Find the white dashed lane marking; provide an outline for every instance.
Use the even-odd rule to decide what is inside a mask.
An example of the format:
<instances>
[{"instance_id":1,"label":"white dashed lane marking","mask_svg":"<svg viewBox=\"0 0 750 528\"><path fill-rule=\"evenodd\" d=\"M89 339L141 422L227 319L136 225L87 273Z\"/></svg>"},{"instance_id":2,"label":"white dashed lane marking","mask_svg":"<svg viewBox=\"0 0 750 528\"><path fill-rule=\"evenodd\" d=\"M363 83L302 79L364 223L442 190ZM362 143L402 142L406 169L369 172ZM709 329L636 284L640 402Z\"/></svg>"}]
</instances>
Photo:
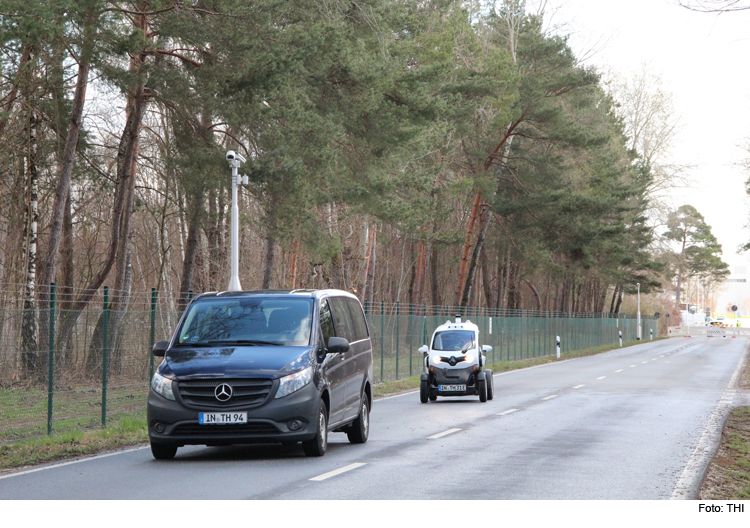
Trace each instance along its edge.
<instances>
[{"instance_id":1,"label":"white dashed lane marking","mask_svg":"<svg viewBox=\"0 0 750 528\"><path fill-rule=\"evenodd\" d=\"M308 479L311 481L322 481L360 467L366 465L365 463L354 463L349 465L327 473Z\"/></svg>"},{"instance_id":2,"label":"white dashed lane marking","mask_svg":"<svg viewBox=\"0 0 750 528\"><path fill-rule=\"evenodd\" d=\"M513 408L515 409L509 409L500 413L496 414L499 416L502 416L510 414L515 412L519 410L517 409Z\"/></svg>"},{"instance_id":3,"label":"white dashed lane marking","mask_svg":"<svg viewBox=\"0 0 750 528\"><path fill-rule=\"evenodd\" d=\"M581 388L585 386L584 384L582 384L578 385L571 388L576 389Z\"/></svg>"},{"instance_id":4,"label":"white dashed lane marking","mask_svg":"<svg viewBox=\"0 0 750 528\"><path fill-rule=\"evenodd\" d=\"M558 396L559 395L552 395L542 398L542 400L549 400L554 398Z\"/></svg>"},{"instance_id":5,"label":"white dashed lane marking","mask_svg":"<svg viewBox=\"0 0 750 528\"><path fill-rule=\"evenodd\" d=\"M623 371L623 369L618 369L620 370L616 370L615 373L618 373Z\"/></svg>"},{"instance_id":6,"label":"white dashed lane marking","mask_svg":"<svg viewBox=\"0 0 750 528\"><path fill-rule=\"evenodd\" d=\"M437 439L456 432L462 430L459 428L453 428L446 431L427 437L429 439Z\"/></svg>"},{"instance_id":7,"label":"white dashed lane marking","mask_svg":"<svg viewBox=\"0 0 750 528\"><path fill-rule=\"evenodd\" d=\"M602 376L595 379L600 380L606 378L606 376Z\"/></svg>"},{"instance_id":8,"label":"white dashed lane marking","mask_svg":"<svg viewBox=\"0 0 750 528\"><path fill-rule=\"evenodd\" d=\"M630 365L630 368L633 368L638 366L634 364L635 365Z\"/></svg>"}]
</instances>

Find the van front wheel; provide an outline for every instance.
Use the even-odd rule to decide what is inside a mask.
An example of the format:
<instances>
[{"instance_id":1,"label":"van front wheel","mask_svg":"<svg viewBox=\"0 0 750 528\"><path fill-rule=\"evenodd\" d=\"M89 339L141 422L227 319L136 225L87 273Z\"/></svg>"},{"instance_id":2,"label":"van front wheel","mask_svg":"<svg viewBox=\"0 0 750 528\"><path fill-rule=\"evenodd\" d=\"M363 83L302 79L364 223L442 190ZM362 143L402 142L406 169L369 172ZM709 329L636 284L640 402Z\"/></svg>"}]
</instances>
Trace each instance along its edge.
<instances>
[{"instance_id":1,"label":"van front wheel","mask_svg":"<svg viewBox=\"0 0 750 528\"><path fill-rule=\"evenodd\" d=\"M178 448L175 446L168 445L150 442L150 446L153 457L158 460L170 460L174 458L176 454Z\"/></svg>"},{"instance_id":2,"label":"van front wheel","mask_svg":"<svg viewBox=\"0 0 750 528\"><path fill-rule=\"evenodd\" d=\"M313 439L302 442L304 453L308 456L322 456L326 453L327 445L328 430L327 427L327 409L325 404L321 399L319 406L319 410L316 423L317 429L316 435Z\"/></svg>"}]
</instances>

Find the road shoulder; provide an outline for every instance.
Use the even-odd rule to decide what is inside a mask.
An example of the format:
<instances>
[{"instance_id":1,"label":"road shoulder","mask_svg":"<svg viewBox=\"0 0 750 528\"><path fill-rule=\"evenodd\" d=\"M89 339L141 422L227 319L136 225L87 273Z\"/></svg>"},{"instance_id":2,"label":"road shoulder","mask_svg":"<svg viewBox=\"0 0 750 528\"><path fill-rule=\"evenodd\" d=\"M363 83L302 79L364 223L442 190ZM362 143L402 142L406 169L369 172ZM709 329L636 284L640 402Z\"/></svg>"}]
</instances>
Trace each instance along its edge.
<instances>
[{"instance_id":1,"label":"road shoulder","mask_svg":"<svg viewBox=\"0 0 750 528\"><path fill-rule=\"evenodd\" d=\"M737 382L735 401L736 406L730 411L724 424L719 445L702 481L697 498L701 500L745 500L750 499L750 361L746 352L743 372Z\"/></svg>"}]
</instances>

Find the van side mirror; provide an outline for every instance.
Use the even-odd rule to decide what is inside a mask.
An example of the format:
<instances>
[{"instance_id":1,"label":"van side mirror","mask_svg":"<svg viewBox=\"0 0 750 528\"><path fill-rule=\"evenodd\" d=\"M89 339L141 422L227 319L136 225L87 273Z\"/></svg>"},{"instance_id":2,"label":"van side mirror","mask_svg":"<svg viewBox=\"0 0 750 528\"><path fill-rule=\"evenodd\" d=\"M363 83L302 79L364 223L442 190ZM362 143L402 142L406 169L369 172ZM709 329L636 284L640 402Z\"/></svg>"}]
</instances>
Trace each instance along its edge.
<instances>
[{"instance_id":1,"label":"van side mirror","mask_svg":"<svg viewBox=\"0 0 750 528\"><path fill-rule=\"evenodd\" d=\"M491 346L487 345L483 345L482 347L482 351L485 353L487 353L492 352L493 348Z\"/></svg>"},{"instance_id":2,"label":"van side mirror","mask_svg":"<svg viewBox=\"0 0 750 528\"><path fill-rule=\"evenodd\" d=\"M428 345L422 345L417 351L423 354L428 354L429 350L427 346Z\"/></svg>"},{"instance_id":3,"label":"van side mirror","mask_svg":"<svg viewBox=\"0 0 750 528\"><path fill-rule=\"evenodd\" d=\"M327 344L327 354L346 353L350 349L348 341L344 338L338 337L330 337Z\"/></svg>"},{"instance_id":4,"label":"van side mirror","mask_svg":"<svg viewBox=\"0 0 750 528\"><path fill-rule=\"evenodd\" d=\"M155 357L164 357L166 352L169 347L170 341L161 341L154 344L152 348L152 352Z\"/></svg>"}]
</instances>

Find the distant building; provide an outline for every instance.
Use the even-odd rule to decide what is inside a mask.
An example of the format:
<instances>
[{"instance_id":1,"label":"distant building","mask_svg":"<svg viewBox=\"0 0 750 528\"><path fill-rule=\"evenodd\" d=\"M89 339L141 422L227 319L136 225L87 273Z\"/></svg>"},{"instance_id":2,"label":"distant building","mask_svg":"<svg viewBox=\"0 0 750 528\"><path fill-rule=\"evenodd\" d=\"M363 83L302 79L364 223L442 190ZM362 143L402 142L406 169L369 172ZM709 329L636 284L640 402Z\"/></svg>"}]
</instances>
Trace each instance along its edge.
<instances>
[{"instance_id":1,"label":"distant building","mask_svg":"<svg viewBox=\"0 0 750 528\"><path fill-rule=\"evenodd\" d=\"M746 255L724 255L722 259L730 265L730 275L721 285L717 287L715 294L715 309L716 313L732 314L731 306L735 304L738 308L737 314L743 316L750 315L750 273L750 256Z\"/></svg>"}]
</instances>

